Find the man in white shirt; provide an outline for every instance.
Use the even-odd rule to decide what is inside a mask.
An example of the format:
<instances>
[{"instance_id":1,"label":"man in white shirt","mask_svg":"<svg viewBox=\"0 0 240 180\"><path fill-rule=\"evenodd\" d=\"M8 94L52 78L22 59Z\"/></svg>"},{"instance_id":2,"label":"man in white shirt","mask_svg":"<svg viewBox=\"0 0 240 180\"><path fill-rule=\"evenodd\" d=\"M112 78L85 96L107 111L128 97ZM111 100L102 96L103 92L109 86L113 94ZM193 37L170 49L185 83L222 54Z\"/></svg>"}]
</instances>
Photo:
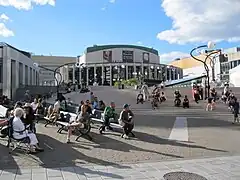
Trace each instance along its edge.
<instances>
[{"instance_id":1,"label":"man in white shirt","mask_svg":"<svg viewBox=\"0 0 240 180\"><path fill-rule=\"evenodd\" d=\"M36 97L33 102L32 101L31 106L34 112L36 112L37 106L38 103Z\"/></svg>"},{"instance_id":2,"label":"man in white shirt","mask_svg":"<svg viewBox=\"0 0 240 180\"><path fill-rule=\"evenodd\" d=\"M59 110L61 106L60 100L57 99L54 105L54 109L57 110Z\"/></svg>"}]
</instances>

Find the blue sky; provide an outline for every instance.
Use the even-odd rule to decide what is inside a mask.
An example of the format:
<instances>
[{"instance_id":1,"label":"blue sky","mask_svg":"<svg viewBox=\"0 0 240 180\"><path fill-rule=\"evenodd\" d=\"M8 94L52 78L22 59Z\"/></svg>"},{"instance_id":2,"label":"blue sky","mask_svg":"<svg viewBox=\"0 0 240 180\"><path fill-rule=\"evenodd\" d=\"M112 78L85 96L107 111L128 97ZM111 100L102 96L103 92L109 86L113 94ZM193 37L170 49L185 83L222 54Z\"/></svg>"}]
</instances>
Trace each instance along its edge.
<instances>
[{"instance_id":1,"label":"blue sky","mask_svg":"<svg viewBox=\"0 0 240 180\"><path fill-rule=\"evenodd\" d=\"M4 37L0 35L0 40L8 43L18 48L32 52L36 54L53 55L76 56L82 54L86 47L96 44L137 44L152 47L158 50L160 54L164 54L167 60L168 53L175 52L176 56L186 55L194 46L204 44L208 38L206 35L203 37L204 32L213 33L213 37L208 40L219 40L218 47L221 48L233 47L239 44L238 40L240 33L236 32L227 33L222 29L223 33L217 31L217 33L205 28L201 31L195 29L199 23L193 26L189 17L184 15L180 8L185 4L182 0L165 0L165 2L160 0L153 0L149 1L141 0L117 0L113 3L108 0L56 0L54 7L48 4L44 5L38 5L32 4L32 9L28 10L24 9L20 9L18 5L10 4L0 4L0 14L4 14L11 19L2 22L9 30L13 31L14 36L8 37ZM180 41L173 40L181 33L170 34L164 31L172 29L173 18L179 24L178 28L188 35L176 38ZM179 19L170 13L175 11L180 13ZM194 35L196 31L196 37L200 37L200 40L190 40ZM226 42L231 38L236 38L234 42ZM194 7L198 4L190 3L189 7ZM187 24L192 31L186 28L183 27ZM185 21L181 20L180 16L184 16ZM234 15L240 15L238 10ZM208 10L203 9L203 13ZM195 3L199 0L193 0ZM216 1L218 0L211 0L211 2ZM234 26L240 25L235 23ZM162 33L158 37L158 33ZM169 1L174 4L169 4ZM166 16L167 13L170 17Z\"/></svg>"}]
</instances>

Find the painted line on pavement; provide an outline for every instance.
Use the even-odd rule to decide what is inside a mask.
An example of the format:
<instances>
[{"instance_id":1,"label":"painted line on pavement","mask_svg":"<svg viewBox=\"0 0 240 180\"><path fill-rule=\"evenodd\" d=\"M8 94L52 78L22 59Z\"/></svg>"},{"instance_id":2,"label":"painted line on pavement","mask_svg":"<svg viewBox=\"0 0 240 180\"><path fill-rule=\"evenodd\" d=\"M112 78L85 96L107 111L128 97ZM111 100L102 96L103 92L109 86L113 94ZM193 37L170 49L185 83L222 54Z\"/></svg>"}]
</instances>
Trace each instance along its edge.
<instances>
[{"instance_id":1,"label":"painted line on pavement","mask_svg":"<svg viewBox=\"0 0 240 180\"><path fill-rule=\"evenodd\" d=\"M186 143L189 139L188 129L187 118L185 117L176 117L176 119L173 127L169 137L168 139L170 140L181 141L186 141Z\"/></svg>"}]
</instances>

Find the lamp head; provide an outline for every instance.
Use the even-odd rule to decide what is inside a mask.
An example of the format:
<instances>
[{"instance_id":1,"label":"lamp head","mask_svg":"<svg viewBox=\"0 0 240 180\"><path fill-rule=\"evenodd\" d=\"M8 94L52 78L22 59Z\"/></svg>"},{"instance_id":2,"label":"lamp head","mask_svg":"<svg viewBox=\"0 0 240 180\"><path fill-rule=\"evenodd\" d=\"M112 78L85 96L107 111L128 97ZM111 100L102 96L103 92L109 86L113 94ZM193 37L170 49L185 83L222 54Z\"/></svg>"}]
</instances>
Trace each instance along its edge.
<instances>
[{"instance_id":1,"label":"lamp head","mask_svg":"<svg viewBox=\"0 0 240 180\"><path fill-rule=\"evenodd\" d=\"M33 63L33 66L37 68L39 67L39 64L37 63Z\"/></svg>"},{"instance_id":2,"label":"lamp head","mask_svg":"<svg viewBox=\"0 0 240 180\"><path fill-rule=\"evenodd\" d=\"M210 41L209 41L207 45L209 49L213 49L216 45L214 42Z\"/></svg>"},{"instance_id":3,"label":"lamp head","mask_svg":"<svg viewBox=\"0 0 240 180\"><path fill-rule=\"evenodd\" d=\"M121 68L125 68L125 65L121 65Z\"/></svg>"}]
</instances>

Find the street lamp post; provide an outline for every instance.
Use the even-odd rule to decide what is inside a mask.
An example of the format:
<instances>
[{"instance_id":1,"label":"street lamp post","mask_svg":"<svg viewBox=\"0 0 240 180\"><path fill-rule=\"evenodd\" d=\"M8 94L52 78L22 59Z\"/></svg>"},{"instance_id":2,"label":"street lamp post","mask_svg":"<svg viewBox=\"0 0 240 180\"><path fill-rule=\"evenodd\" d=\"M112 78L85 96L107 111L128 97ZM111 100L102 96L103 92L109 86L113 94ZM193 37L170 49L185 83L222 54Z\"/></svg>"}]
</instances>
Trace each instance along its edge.
<instances>
[{"instance_id":1,"label":"street lamp post","mask_svg":"<svg viewBox=\"0 0 240 180\"><path fill-rule=\"evenodd\" d=\"M54 73L54 79L56 80L57 78L55 76L56 74L55 75L55 70L42 66L37 63L33 63L33 67L34 66L37 68L46 69L44 70L50 71ZM63 77L62 79L62 74L59 72L56 73L61 77L60 78L62 82Z\"/></svg>"},{"instance_id":2,"label":"street lamp post","mask_svg":"<svg viewBox=\"0 0 240 180\"><path fill-rule=\"evenodd\" d=\"M206 62L208 58L209 60L210 58L210 65L212 73L212 81L215 81L215 71L214 73L215 69L215 65L216 57L220 55L221 55L222 51L221 49L216 49L218 50L206 51L204 52L208 54L207 55L205 59Z\"/></svg>"},{"instance_id":3,"label":"street lamp post","mask_svg":"<svg viewBox=\"0 0 240 180\"><path fill-rule=\"evenodd\" d=\"M210 86L209 73L209 69L206 61L207 61L207 58L205 58L205 60L199 59L192 54L196 51L196 50L204 48L213 49L215 47L215 43L214 43L210 41L209 41L207 45L198 46L198 47L192 49L190 53L191 57L195 60L200 62L203 63L206 73L207 79L207 88L205 85L205 98L208 99L206 98L210 96Z\"/></svg>"},{"instance_id":4,"label":"street lamp post","mask_svg":"<svg viewBox=\"0 0 240 180\"><path fill-rule=\"evenodd\" d=\"M56 74L59 74L57 73L61 74L61 73L57 71L62 67L70 65L75 65L75 66L80 68L83 64L84 66L84 63L81 63L81 64L77 62L78 63L69 62L71 63L66 63L61 65L56 68L55 68L54 72L54 76L57 83L57 94L59 94L59 85L61 84L62 80L62 79L61 77L61 81L57 81L59 80L56 78ZM62 77L62 75L60 76Z\"/></svg>"}]
</instances>

